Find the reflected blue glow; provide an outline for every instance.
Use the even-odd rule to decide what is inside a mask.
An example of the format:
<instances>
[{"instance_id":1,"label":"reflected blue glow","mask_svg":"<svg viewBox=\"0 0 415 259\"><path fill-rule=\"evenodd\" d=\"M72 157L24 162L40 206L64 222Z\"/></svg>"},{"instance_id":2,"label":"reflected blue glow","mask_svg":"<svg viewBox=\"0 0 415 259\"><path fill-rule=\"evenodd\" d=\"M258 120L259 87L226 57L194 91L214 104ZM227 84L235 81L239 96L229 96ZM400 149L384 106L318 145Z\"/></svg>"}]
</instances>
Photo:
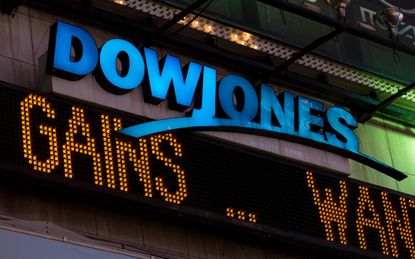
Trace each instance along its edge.
<instances>
[{"instance_id":1,"label":"reflected blue glow","mask_svg":"<svg viewBox=\"0 0 415 259\"><path fill-rule=\"evenodd\" d=\"M123 90L132 90L140 85L144 77L145 70L145 66L144 61L142 56L136 47L129 42L125 40L119 39L111 39L104 44L101 49L100 54L100 68L107 81L114 87L119 88ZM117 57L122 51L128 56L129 62L129 69L125 76L121 76L117 71ZM122 64L123 66L126 64Z\"/></svg>"},{"instance_id":2,"label":"reflected blue glow","mask_svg":"<svg viewBox=\"0 0 415 259\"><path fill-rule=\"evenodd\" d=\"M92 72L96 67L98 60L98 50L95 42L92 36L85 30L77 26L72 25L59 21L55 24L56 28L55 43L53 55L53 69L73 74L79 76L84 76ZM77 61L71 61L71 49L73 42L73 38L78 39L82 47L82 57Z\"/></svg>"},{"instance_id":3,"label":"reflected blue glow","mask_svg":"<svg viewBox=\"0 0 415 259\"><path fill-rule=\"evenodd\" d=\"M157 53L154 49L145 48L144 50L147 67L149 85L152 97L161 101L166 99L169 88L172 85L174 92L176 103L182 106L188 107L191 105L200 77L202 70L202 65L190 61L187 70L187 74L185 80L183 77L183 73L179 58L170 55L166 55L164 65L161 73L160 71Z\"/></svg>"},{"instance_id":4,"label":"reflected blue glow","mask_svg":"<svg viewBox=\"0 0 415 259\"><path fill-rule=\"evenodd\" d=\"M239 120L227 119L222 119L210 117L184 117L182 118L174 118L154 121L133 126L122 129L120 132L127 135L137 138L143 137L152 134L160 133L166 131L181 129L186 128L202 128L206 129L218 127L230 127L251 129L260 130L271 131L273 132L284 133L281 128L277 127L272 127L268 129L259 123L251 122L246 122L241 125Z\"/></svg>"}]
</instances>

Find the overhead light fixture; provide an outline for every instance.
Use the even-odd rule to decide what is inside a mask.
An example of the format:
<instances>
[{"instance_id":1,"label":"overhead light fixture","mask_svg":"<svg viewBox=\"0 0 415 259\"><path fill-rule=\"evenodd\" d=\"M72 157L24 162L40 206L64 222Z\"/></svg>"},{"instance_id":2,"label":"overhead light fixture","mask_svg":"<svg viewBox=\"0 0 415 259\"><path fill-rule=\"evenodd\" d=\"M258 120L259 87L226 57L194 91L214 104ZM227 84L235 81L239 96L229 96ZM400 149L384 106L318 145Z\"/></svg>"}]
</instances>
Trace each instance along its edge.
<instances>
[{"instance_id":1,"label":"overhead light fixture","mask_svg":"<svg viewBox=\"0 0 415 259\"><path fill-rule=\"evenodd\" d=\"M190 26L193 28L198 28L200 23L199 22L198 20L193 20L195 21L192 21Z\"/></svg>"},{"instance_id":2,"label":"overhead light fixture","mask_svg":"<svg viewBox=\"0 0 415 259\"><path fill-rule=\"evenodd\" d=\"M337 17L339 21L341 19L344 20L346 19L346 9L349 4L350 4L351 0L325 0L326 3L331 7L336 9L337 11Z\"/></svg>"},{"instance_id":3,"label":"overhead light fixture","mask_svg":"<svg viewBox=\"0 0 415 259\"><path fill-rule=\"evenodd\" d=\"M377 26L381 28L389 31L389 37L394 40L398 40L398 28L399 24L403 21L404 16L400 8L396 7L390 7L380 11L373 17L373 21Z\"/></svg>"}]
</instances>

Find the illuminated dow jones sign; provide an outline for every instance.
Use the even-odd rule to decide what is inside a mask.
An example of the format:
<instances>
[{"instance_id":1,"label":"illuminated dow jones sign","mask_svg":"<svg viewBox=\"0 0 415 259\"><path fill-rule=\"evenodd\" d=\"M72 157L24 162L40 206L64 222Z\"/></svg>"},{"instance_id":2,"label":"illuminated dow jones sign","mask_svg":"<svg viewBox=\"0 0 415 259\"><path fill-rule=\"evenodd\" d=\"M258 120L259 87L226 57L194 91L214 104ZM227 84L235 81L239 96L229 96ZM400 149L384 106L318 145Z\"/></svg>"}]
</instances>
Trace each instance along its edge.
<instances>
[{"instance_id":1,"label":"illuminated dow jones sign","mask_svg":"<svg viewBox=\"0 0 415 259\"><path fill-rule=\"evenodd\" d=\"M397 170L358 151L358 140L353 131L357 126L354 117L341 107L331 107L325 111L323 103L315 100L300 96L295 97L292 93L286 92L276 95L272 87L263 84L257 89L246 79L238 75L226 75L216 86L216 69L190 62L182 69L179 58L167 54L161 61L162 69L160 69L159 60L155 49L144 48L144 55L131 43L122 39L111 39L102 46L99 51L93 38L88 32L79 27L58 21L51 29L50 46L48 58L48 68L49 72L74 81L94 71L97 80L103 88L115 94L124 94L142 85L145 102L157 104L167 99L170 108L181 111L193 106L189 117L167 119L144 123L120 129L120 132L133 137L140 137L171 130L195 128L199 129L212 128L240 130L249 130L259 133L273 135L298 141L344 155L377 169L399 180L405 179L406 175ZM121 71L117 71L117 59L121 61L122 67ZM71 48L75 49L75 57L71 58Z\"/></svg>"}]
</instances>

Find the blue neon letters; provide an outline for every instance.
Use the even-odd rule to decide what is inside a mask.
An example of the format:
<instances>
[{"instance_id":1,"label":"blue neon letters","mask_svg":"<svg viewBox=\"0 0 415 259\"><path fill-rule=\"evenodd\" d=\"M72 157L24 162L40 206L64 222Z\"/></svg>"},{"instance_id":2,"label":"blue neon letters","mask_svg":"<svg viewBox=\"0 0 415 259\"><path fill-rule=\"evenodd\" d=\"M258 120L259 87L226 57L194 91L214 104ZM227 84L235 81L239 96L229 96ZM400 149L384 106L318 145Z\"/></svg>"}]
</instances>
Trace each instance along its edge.
<instances>
[{"instance_id":1,"label":"blue neon letters","mask_svg":"<svg viewBox=\"0 0 415 259\"><path fill-rule=\"evenodd\" d=\"M106 90L116 94L123 94L141 86L146 102L157 104L167 99L170 108L182 111L186 109L190 110L187 117L158 120L125 128L120 132L135 137L140 137L165 131L185 128L249 130L265 134L272 134L314 145L339 153L344 153L349 157L367 164L390 175L397 174L394 169L359 152L358 139L353 131L358 125L351 114L341 107L331 107L325 111L323 103L287 92L276 94L273 87L263 84L257 89L246 79L238 75L225 75L217 86L217 75L215 69L190 61L183 69L179 58L167 54L160 62L156 51L145 47L141 52L130 42L120 39L112 39L106 42L99 51L92 36L82 28L59 21L52 27L48 61L48 69L50 73L73 80L89 74L93 71L99 84ZM71 57L71 48L75 49L75 57ZM117 62L122 65L117 67Z\"/></svg>"},{"instance_id":2,"label":"blue neon letters","mask_svg":"<svg viewBox=\"0 0 415 259\"><path fill-rule=\"evenodd\" d=\"M340 107L332 107L325 113L323 103L301 96L294 97L293 93L285 92L277 96L272 87L264 84L260 87L260 91L256 91L253 85L244 77L237 75L227 75L221 79L217 87L216 80L217 76L215 69L191 62L182 68L179 58L167 54L160 62L156 50L144 48L144 55L131 43L122 39L110 39L100 48L99 53L95 42L91 35L82 28L59 21L54 25L55 29L52 36L50 58L49 71L65 77L76 76L84 76L94 71L98 82L105 89L116 94L122 94L142 86L146 101L155 104L167 100L171 109L182 110L195 106L190 117L178 118L150 122L123 129L122 132L135 137L139 137L168 130L184 128L201 128L224 127L252 129L264 132L271 132L290 135L307 139L345 149L354 152L358 152L358 142L353 130L357 125L352 115ZM71 59L71 47L75 48L76 55L75 59ZM117 68L117 59L122 66Z\"/></svg>"},{"instance_id":3,"label":"blue neon letters","mask_svg":"<svg viewBox=\"0 0 415 259\"><path fill-rule=\"evenodd\" d=\"M183 69L187 72L184 79L183 72L179 58L167 54L160 63L164 63L164 64L160 73L160 69L157 52L152 49L145 48L144 50L147 68L147 79L143 86L143 91L145 100L150 103L157 104L165 100L168 95L169 106L177 110L183 110L191 106L196 89L202 70L202 65L192 62L191 62ZM174 89L169 92L172 87Z\"/></svg>"},{"instance_id":4,"label":"blue neon letters","mask_svg":"<svg viewBox=\"0 0 415 259\"><path fill-rule=\"evenodd\" d=\"M249 81L244 78L240 76L234 75L227 75L220 81L219 86L219 101L224 112L228 116L234 121L238 121L238 123L242 125L250 122L256 117L258 110L258 98L256 92L254 88ZM234 94L239 92L235 90L239 90L240 95L236 95L237 104L234 104ZM239 112L238 106L241 110Z\"/></svg>"},{"instance_id":5,"label":"blue neon letters","mask_svg":"<svg viewBox=\"0 0 415 259\"><path fill-rule=\"evenodd\" d=\"M98 68L96 72L97 77L101 85L113 93L120 94L127 92L139 86L143 80L145 71L143 58L137 48L127 41L120 39L111 39L102 46L100 50L100 58L98 64ZM117 70L117 57L120 60L122 67L120 74Z\"/></svg>"},{"instance_id":6,"label":"blue neon letters","mask_svg":"<svg viewBox=\"0 0 415 259\"><path fill-rule=\"evenodd\" d=\"M90 34L82 28L58 21L56 24L52 26L49 47L51 55L48 56L48 69L53 71L60 76L72 80L76 80L92 72L96 67L98 60L98 50L94 40ZM72 46L76 56L71 56L71 50Z\"/></svg>"}]
</instances>

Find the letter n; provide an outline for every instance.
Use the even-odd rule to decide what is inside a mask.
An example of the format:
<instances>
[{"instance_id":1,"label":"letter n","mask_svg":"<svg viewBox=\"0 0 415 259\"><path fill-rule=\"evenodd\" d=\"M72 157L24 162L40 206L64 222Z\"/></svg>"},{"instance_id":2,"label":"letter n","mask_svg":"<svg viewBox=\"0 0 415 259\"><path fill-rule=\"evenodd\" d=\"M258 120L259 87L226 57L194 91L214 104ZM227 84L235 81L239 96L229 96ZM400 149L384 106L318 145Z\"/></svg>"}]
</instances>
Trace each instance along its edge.
<instances>
[{"instance_id":1,"label":"letter n","mask_svg":"<svg viewBox=\"0 0 415 259\"><path fill-rule=\"evenodd\" d=\"M381 192L383 206L391 247L392 256L399 257L398 247L396 238L399 233L401 238L403 240L404 240L406 248L408 249L411 258L415 258L415 250L414 239L411 227L410 220L408 212L408 203L406 198L400 196L400 201L402 216L402 218L400 219L396 210L393 209L392 204L386 192Z\"/></svg>"}]
</instances>

